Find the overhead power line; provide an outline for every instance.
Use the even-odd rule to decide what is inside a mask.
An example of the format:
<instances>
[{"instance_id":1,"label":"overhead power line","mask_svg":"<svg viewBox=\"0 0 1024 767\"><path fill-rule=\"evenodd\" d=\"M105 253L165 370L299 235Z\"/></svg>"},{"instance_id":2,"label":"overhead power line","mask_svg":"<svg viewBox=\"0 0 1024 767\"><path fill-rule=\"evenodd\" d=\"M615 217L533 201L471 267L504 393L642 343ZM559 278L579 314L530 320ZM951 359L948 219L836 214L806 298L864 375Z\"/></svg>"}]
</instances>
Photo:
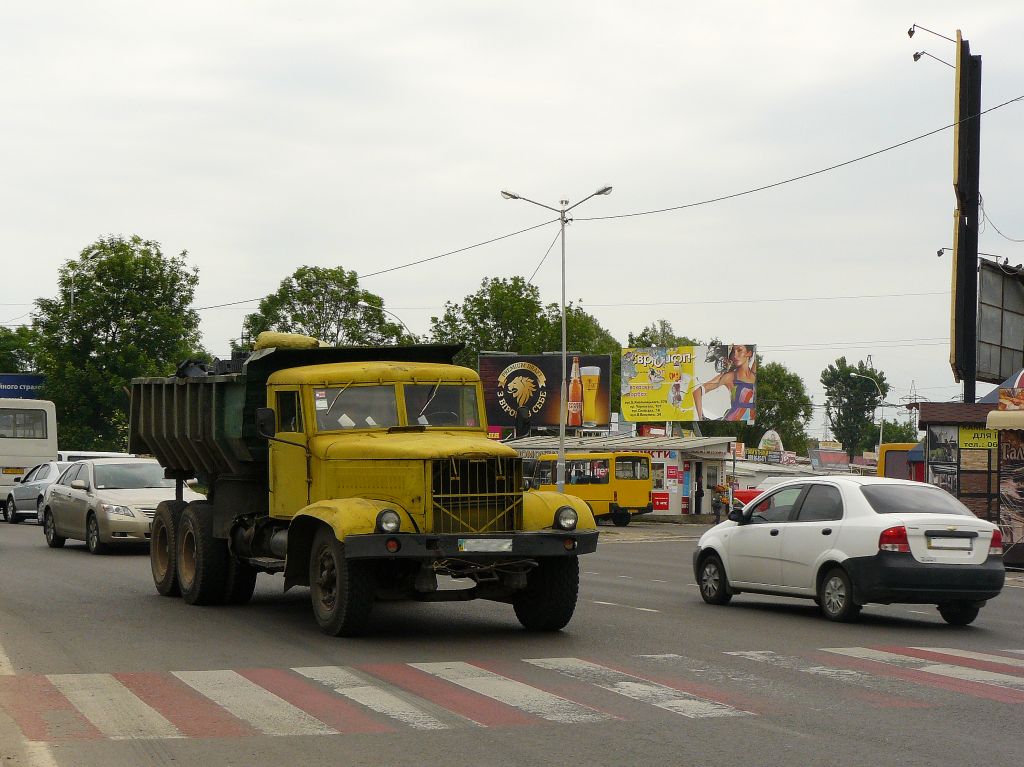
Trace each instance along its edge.
<instances>
[{"instance_id":1,"label":"overhead power line","mask_svg":"<svg viewBox=\"0 0 1024 767\"><path fill-rule=\"evenodd\" d=\"M583 303L588 307L598 307L602 308L615 307L660 306L675 306L750 303L779 303L821 301L867 299L902 297L939 296L948 296L950 291L920 292L827 296L813 296L778 298L718 299L687 301L626 302L620 303Z\"/></svg>"},{"instance_id":2,"label":"overhead power line","mask_svg":"<svg viewBox=\"0 0 1024 767\"><path fill-rule=\"evenodd\" d=\"M970 116L962 120L883 148L824 168L750 189L717 197L676 206L622 214L576 218L577 221L593 221L617 219L651 215L702 206L737 198L768 190L830 172L908 145L950 129L961 123L975 118L975 116ZM977 117L1002 108L1018 101L1024 100L1024 94L979 112Z\"/></svg>"}]
</instances>

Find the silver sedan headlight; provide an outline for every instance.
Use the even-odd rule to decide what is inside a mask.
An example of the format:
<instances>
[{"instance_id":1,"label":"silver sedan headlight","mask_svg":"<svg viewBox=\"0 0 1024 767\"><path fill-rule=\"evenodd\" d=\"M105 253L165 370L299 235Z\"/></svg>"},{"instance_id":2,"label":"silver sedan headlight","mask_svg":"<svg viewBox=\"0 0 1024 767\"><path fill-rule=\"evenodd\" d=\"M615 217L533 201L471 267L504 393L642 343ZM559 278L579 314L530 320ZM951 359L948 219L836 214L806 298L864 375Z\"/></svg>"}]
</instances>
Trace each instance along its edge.
<instances>
[{"instance_id":1,"label":"silver sedan headlight","mask_svg":"<svg viewBox=\"0 0 1024 767\"><path fill-rule=\"evenodd\" d=\"M576 528L578 521L578 513L571 507L567 506L563 506L556 511L555 518L555 526L563 530L570 531Z\"/></svg>"},{"instance_id":2,"label":"silver sedan headlight","mask_svg":"<svg viewBox=\"0 0 1024 767\"><path fill-rule=\"evenodd\" d=\"M133 517L135 516L132 510L128 507L120 505L108 504L101 504L101 509L109 515L116 515L128 517Z\"/></svg>"}]
</instances>

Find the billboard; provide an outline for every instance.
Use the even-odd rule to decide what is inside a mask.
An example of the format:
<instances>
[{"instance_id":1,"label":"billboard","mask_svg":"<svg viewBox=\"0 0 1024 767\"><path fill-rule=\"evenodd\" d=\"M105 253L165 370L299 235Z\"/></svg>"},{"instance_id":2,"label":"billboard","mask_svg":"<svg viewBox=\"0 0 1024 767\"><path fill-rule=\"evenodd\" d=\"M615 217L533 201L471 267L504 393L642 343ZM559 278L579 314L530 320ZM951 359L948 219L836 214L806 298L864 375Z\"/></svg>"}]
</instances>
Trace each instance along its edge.
<instances>
[{"instance_id":1,"label":"billboard","mask_svg":"<svg viewBox=\"0 0 1024 767\"><path fill-rule=\"evenodd\" d=\"M561 354L527 355L482 355L478 359L488 421L491 426L514 426L517 412L522 410L529 414L531 427L559 425L561 374ZM567 427L571 428L608 426L610 422L611 359L609 355L588 355L570 354L567 361L569 366Z\"/></svg>"},{"instance_id":2,"label":"billboard","mask_svg":"<svg viewBox=\"0 0 1024 767\"><path fill-rule=\"evenodd\" d=\"M1019 269L1004 267L983 259L979 264L979 285L977 331L977 380L999 384L1024 367L1024 273Z\"/></svg>"},{"instance_id":3,"label":"billboard","mask_svg":"<svg viewBox=\"0 0 1024 767\"><path fill-rule=\"evenodd\" d=\"M630 421L695 421L714 420L737 421L751 424L755 423L756 359L756 346L751 344L730 345L629 348L622 349L621 406L624 419Z\"/></svg>"}]
</instances>

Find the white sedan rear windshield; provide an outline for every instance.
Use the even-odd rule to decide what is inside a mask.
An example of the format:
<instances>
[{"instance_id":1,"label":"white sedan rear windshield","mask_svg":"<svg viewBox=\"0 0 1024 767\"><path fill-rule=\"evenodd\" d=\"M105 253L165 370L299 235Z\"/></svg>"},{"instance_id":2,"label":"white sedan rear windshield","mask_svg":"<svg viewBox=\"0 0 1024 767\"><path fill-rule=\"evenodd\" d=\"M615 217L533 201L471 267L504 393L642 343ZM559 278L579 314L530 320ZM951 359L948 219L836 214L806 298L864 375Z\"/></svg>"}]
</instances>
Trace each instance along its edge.
<instances>
[{"instance_id":1,"label":"white sedan rear windshield","mask_svg":"<svg viewBox=\"0 0 1024 767\"><path fill-rule=\"evenodd\" d=\"M958 500L944 490L928 485L864 485L861 490L873 510L878 514L907 513L951 514L969 516L974 516L972 512Z\"/></svg>"}]
</instances>

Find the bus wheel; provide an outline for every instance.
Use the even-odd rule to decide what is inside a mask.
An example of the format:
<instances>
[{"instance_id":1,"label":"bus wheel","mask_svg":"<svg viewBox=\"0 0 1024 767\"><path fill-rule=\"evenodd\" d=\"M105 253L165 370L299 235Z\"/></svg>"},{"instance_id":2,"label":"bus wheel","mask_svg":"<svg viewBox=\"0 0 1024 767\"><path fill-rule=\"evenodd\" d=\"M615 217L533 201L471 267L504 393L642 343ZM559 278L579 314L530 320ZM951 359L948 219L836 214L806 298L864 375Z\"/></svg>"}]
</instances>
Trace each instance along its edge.
<instances>
[{"instance_id":1,"label":"bus wheel","mask_svg":"<svg viewBox=\"0 0 1024 767\"><path fill-rule=\"evenodd\" d=\"M616 512L612 517L613 524L618 527L625 527L629 525L631 518L631 514L627 511L623 512Z\"/></svg>"}]
</instances>

